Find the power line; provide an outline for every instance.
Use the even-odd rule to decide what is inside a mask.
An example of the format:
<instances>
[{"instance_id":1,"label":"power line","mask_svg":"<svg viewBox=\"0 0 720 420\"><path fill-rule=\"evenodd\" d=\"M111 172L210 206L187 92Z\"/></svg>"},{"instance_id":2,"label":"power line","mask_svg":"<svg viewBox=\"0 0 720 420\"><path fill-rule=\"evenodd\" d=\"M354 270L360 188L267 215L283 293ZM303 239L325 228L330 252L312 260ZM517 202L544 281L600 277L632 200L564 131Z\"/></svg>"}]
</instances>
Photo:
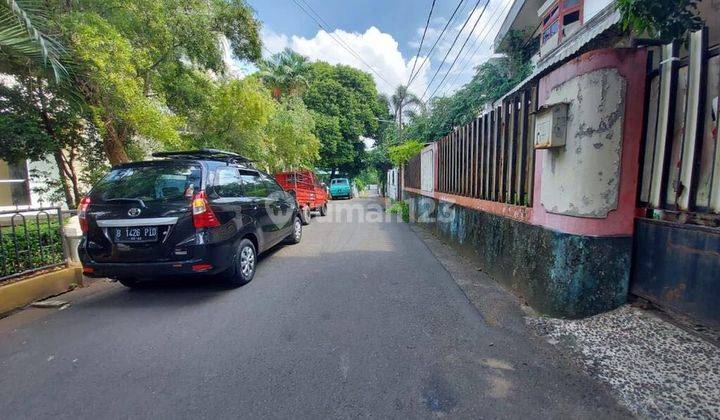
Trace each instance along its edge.
<instances>
[{"instance_id":1,"label":"power line","mask_svg":"<svg viewBox=\"0 0 720 420\"><path fill-rule=\"evenodd\" d=\"M492 28L496 25L493 23L489 26L485 26L481 31L480 34L481 36L486 29L488 30L476 48L475 46L480 38L480 36L476 37L474 41L468 49L462 59L462 63L461 67L467 66L480 49L490 33L492 33ZM459 77L461 73L456 73L450 82L445 86L453 86ZM488 22L493 22L496 16L498 11L501 11L501 7L498 7L493 13ZM508 9L508 6L512 6L512 2L507 2L502 8L501 17ZM502 21L495 21L498 22L502 25ZM472 49L472 53L468 53L471 51ZM445 94L447 94L446 90Z\"/></svg>"},{"instance_id":2,"label":"power line","mask_svg":"<svg viewBox=\"0 0 720 420\"><path fill-rule=\"evenodd\" d=\"M405 83L407 87L412 78L416 67L417 62L419 58L429 24L434 8L436 1L437 0L433 0L431 6L423 32L418 50L416 54L415 59L413 62L413 66L410 74L408 78L408 83Z\"/></svg>"},{"instance_id":3,"label":"power line","mask_svg":"<svg viewBox=\"0 0 720 420\"><path fill-rule=\"evenodd\" d=\"M423 100L433 82L439 73L445 61L453 49L464 29L482 0L478 0L472 10L469 14L463 25L455 37L450 47L447 51L436 71L427 86L420 100ZM472 33L471 31L462 47L459 52L461 52L467 42L467 41ZM489 0L487 0L483 9L483 13L487 6ZM476 20L475 24L476 26L479 20L482 15L482 12L479 18Z\"/></svg>"},{"instance_id":4,"label":"power line","mask_svg":"<svg viewBox=\"0 0 720 420\"><path fill-rule=\"evenodd\" d=\"M440 40L443 36L448 27L453 20L458 10L465 0L460 0L441 32L421 64L414 76L412 76L408 83L408 87L410 86L420 72Z\"/></svg>"},{"instance_id":5,"label":"power line","mask_svg":"<svg viewBox=\"0 0 720 420\"><path fill-rule=\"evenodd\" d=\"M300 0L312 13L307 10L296 0L292 0L296 5L299 8L307 15L339 45L353 56L363 63L368 68L390 87L395 87L386 79L372 66L365 61L359 54L343 41L341 37L337 36L331 32L325 27L330 25L323 19L321 15L314 10L310 5L303 0Z\"/></svg>"}]
</instances>

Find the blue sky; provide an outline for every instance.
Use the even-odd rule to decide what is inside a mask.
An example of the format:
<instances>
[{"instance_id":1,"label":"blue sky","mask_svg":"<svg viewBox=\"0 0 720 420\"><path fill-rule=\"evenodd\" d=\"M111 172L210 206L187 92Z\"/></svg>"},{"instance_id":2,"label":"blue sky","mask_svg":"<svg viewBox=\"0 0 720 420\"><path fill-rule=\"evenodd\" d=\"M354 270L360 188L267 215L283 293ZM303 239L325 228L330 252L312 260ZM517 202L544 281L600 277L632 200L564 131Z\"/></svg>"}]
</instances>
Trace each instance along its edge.
<instances>
[{"instance_id":1,"label":"blue sky","mask_svg":"<svg viewBox=\"0 0 720 420\"><path fill-rule=\"evenodd\" d=\"M292 0L248 0L263 24L262 35L266 50L265 55L290 47L311 59L351 65L372 73L380 91L389 92L398 84L407 82L432 0L354 0L350 1L330 0L297 0L302 6L304 2L320 15L330 34L323 30ZM425 101L434 93L438 95L450 93L469 80L472 76L474 67L488 58L492 52L491 43L513 0L481 0L462 32L460 30L477 1L465 0L452 23L410 88L418 95L425 93ZM421 56L417 64L421 63L460 0L436 0L435 8ZM460 53L457 63L444 82L440 82L467 37L468 42L465 50ZM443 64L443 58L459 31L458 41ZM351 47L354 54L338 46L338 38ZM431 85L427 85L442 62L442 68ZM485 13L481 14L485 2L489 1ZM374 72L367 68L372 65Z\"/></svg>"}]
</instances>

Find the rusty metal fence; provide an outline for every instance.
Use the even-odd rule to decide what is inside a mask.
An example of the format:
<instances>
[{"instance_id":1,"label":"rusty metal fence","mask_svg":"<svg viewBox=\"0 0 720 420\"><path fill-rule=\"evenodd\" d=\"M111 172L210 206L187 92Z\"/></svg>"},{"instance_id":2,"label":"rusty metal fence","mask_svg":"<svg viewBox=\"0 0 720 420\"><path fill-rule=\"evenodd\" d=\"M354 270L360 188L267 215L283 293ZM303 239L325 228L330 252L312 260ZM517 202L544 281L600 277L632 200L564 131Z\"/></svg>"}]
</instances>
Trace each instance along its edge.
<instances>
[{"instance_id":1,"label":"rusty metal fence","mask_svg":"<svg viewBox=\"0 0 720 420\"><path fill-rule=\"evenodd\" d=\"M0 212L0 281L34 273L38 271L65 265L67 260L62 241L63 211L58 207L51 207Z\"/></svg>"},{"instance_id":2,"label":"rusty metal fence","mask_svg":"<svg viewBox=\"0 0 720 420\"><path fill-rule=\"evenodd\" d=\"M410 188L421 189L421 154L418 154L410 159L404 166L404 178L405 186Z\"/></svg>"},{"instance_id":3,"label":"rusty metal fence","mask_svg":"<svg viewBox=\"0 0 720 420\"><path fill-rule=\"evenodd\" d=\"M699 215L720 214L720 152L718 132L718 98L720 94L720 45L708 47L708 32L704 29L690 34L688 40L679 40L653 49L648 64L648 87L646 101L647 109L639 205L648 209L648 216L657 216L659 209L662 213L662 219L691 221Z\"/></svg>"},{"instance_id":4,"label":"rusty metal fence","mask_svg":"<svg viewBox=\"0 0 720 420\"><path fill-rule=\"evenodd\" d=\"M500 105L483 114L467 125L457 128L438 142L438 192L486 200L526 206L532 206L534 159L531 131L534 124L534 112L537 106L537 84L530 84L518 90L504 99Z\"/></svg>"}]
</instances>

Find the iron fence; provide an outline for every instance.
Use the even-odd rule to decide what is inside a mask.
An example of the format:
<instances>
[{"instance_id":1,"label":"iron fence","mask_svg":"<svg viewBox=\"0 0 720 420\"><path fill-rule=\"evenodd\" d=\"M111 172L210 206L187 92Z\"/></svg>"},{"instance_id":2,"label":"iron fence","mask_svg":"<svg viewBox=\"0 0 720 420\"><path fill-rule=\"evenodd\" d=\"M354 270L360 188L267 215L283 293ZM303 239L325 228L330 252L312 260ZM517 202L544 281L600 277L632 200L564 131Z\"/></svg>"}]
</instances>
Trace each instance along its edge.
<instances>
[{"instance_id":1,"label":"iron fence","mask_svg":"<svg viewBox=\"0 0 720 420\"><path fill-rule=\"evenodd\" d=\"M62 240L63 210L58 207L50 207L0 212L0 281L34 273L38 271L65 265L67 261L67 256L64 249Z\"/></svg>"},{"instance_id":2,"label":"iron fence","mask_svg":"<svg viewBox=\"0 0 720 420\"><path fill-rule=\"evenodd\" d=\"M418 154L410 159L405 165L404 170L405 173L404 178L405 186L408 187L417 189L421 189L421 154Z\"/></svg>"}]
</instances>

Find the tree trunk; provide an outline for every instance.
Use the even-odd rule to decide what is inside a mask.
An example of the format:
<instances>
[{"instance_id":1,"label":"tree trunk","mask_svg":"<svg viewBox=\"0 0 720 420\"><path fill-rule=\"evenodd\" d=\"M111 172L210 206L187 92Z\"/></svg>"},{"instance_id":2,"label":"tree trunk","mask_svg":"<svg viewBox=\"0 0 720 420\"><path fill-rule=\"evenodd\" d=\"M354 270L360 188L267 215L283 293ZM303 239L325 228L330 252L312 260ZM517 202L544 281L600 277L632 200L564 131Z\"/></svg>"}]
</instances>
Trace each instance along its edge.
<instances>
[{"instance_id":1,"label":"tree trunk","mask_svg":"<svg viewBox=\"0 0 720 420\"><path fill-rule=\"evenodd\" d=\"M68 206L68 208L76 208L75 197L74 197L70 186L67 167L60 150L55 150L53 154L58 170L60 182L65 196L66 203Z\"/></svg>"},{"instance_id":2,"label":"tree trunk","mask_svg":"<svg viewBox=\"0 0 720 420\"><path fill-rule=\"evenodd\" d=\"M125 150L124 143L124 136L117 129L112 121L106 121L106 132L103 138L103 144L105 153L111 165L117 165L131 161L130 160Z\"/></svg>"}]
</instances>

